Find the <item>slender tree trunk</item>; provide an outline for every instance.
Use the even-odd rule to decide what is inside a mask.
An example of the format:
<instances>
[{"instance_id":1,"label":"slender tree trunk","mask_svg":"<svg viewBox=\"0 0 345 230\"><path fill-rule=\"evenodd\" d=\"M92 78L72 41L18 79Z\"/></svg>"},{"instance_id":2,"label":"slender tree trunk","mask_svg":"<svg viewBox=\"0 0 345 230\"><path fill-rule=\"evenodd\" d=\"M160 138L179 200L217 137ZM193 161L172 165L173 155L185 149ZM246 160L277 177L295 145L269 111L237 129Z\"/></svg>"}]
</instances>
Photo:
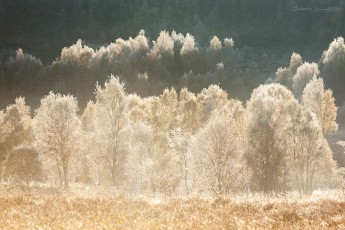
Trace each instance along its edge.
<instances>
[{"instance_id":1,"label":"slender tree trunk","mask_svg":"<svg viewBox=\"0 0 345 230\"><path fill-rule=\"evenodd\" d=\"M61 188L63 184L63 182L62 175L60 166L57 167L57 168L59 179L59 184Z\"/></svg>"},{"instance_id":2,"label":"slender tree trunk","mask_svg":"<svg viewBox=\"0 0 345 230\"><path fill-rule=\"evenodd\" d=\"M115 188L116 185L115 174L114 170L115 171L113 167L112 172L111 178L112 176L111 180L113 180L111 182L113 187L114 186Z\"/></svg>"},{"instance_id":3,"label":"slender tree trunk","mask_svg":"<svg viewBox=\"0 0 345 230\"><path fill-rule=\"evenodd\" d=\"M114 159L111 169L111 182L112 186L113 186L115 187L117 183L116 182L116 168L115 161Z\"/></svg>"},{"instance_id":4,"label":"slender tree trunk","mask_svg":"<svg viewBox=\"0 0 345 230\"><path fill-rule=\"evenodd\" d=\"M30 182L28 178L26 178L25 181L28 189L30 189Z\"/></svg>"},{"instance_id":5,"label":"slender tree trunk","mask_svg":"<svg viewBox=\"0 0 345 230\"><path fill-rule=\"evenodd\" d=\"M111 171L111 182L113 187L115 187L117 185L116 180L116 171L117 157L116 146L117 145L113 146L112 154Z\"/></svg>"},{"instance_id":6,"label":"slender tree trunk","mask_svg":"<svg viewBox=\"0 0 345 230\"><path fill-rule=\"evenodd\" d=\"M97 172L98 180L97 184L98 186L101 185L101 173L100 164L98 164L97 167Z\"/></svg>"},{"instance_id":7,"label":"slender tree trunk","mask_svg":"<svg viewBox=\"0 0 345 230\"><path fill-rule=\"evenodd\" d=\"M67 189L69 188L68 175L68 167L67 165L63 165L63 174L64 184L64 188Z\"/></svg>"},{"instance_id":8,"label":"slender tree trunk","mask_svg":"<svg viewBox=\"0 0 345 230\"><path fill-rule=\"evenodd\" d=\"M310 194L310 182L309 184L310 180L309 165L308 161L307 163L307 167L306 178L306 190L307 194Z\"/></svg>"},{"instance_id":9,"label":"slender tree trunk","mask_svg":"<svg viewBox=\"0 0 345 230\"><path fill-rule=\"evenodd\" d=\"M309 179L309 186L310 194L312 194L313 190L313 173L312 173Z\"/></svg>"},{"instance_id":10,"label":"slender tree trunk","mask_svg":"<svg viewBox=\"0 0 345 230\"><path fill-rule=\"evenodd\" d=\"M186 189L187 195L189 195L189 189L187 179L188 175L187 166L187 161L185 158L184 167L184 175L185 173L184 177L184 181Z\"/></svg>"},{"instance_id":11,"label":"slender tree trunk","mask_svg":"<svg viewBox=\"0 0 345 230\"><path fill-rule=\"evenodd\" d=\"M58 173L60 185L60 187L62 187L63 181L61 169L61 166L60 166L58 158L56 156L56 162Z\"/></svg>"},{"instance_id":12,"label":"slender tree trunk","mask_svg":"<svg viewBox=\"0 0 345 230\"><path fill-rule=\"evenodd\" d=\"M265 193L268 193L270 190L269 186L270 182L269 175L269 160L268 153L266 153L265 160L265 168L264 183L264 187Z\"/></svg>"}]
</instances>

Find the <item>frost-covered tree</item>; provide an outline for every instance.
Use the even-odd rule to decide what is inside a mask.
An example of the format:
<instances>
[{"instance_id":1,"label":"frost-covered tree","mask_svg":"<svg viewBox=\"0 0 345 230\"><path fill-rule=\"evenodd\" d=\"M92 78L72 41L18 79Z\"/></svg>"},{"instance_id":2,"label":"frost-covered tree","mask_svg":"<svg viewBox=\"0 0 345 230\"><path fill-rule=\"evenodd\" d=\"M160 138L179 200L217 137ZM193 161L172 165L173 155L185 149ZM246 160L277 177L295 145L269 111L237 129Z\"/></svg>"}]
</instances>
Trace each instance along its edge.
<instances>
[{"instance_id":1,"label":"frost-covered tree","mask_svg":"<svg viewBox=\"0 0 345 230\"><path fill-rule=\"evenodd\" d=\"M332 153L326 141L323 136L322 127L315 114L309 110L298 104L293 114L289 123L291 129L287 130L288 136L286 139L286 148L289 152L288 163L287 163L291 178L290 179L292 184L303 194L310 194L316 186L316 183L321 181L328 177L329 181L336 175L331 173L336 171L336 165L332 157Z\"/></svg>"},{"instance_id":2,"label":"frost-covered tree","mask_svg":"<svg viewBox=\"0 0 345 230\"><path fill-rule=\"evenodd\" d=\"M224 119L224 120L228 119L232 119L234 122L232 131L235 133L241 143L241 147L242 146L246 147L247 143L246 144L246 139L247 137L245 132L246 112L244 107L241 101L234 99L230 99L221 107L217 108L212 112L211 117L212 118Z\"/></svg>"},{"instance_id":3,"label":"frost-covered tree","mask_svg":"<svg viewBox=\"0 0 345 230\"><path fill-rule=\"evenodd\" d=\"M208 63L210 66L210 68L215 68L217 63L219 63L220 62L222 47L223 49L222 44L218 37L216 36L215 36L210 40L210 44L209 47L207 51L207 57Z\"/></svg>"},{"instance_id":4,"label":"frost-covered tree","mask_svg":"<svg viewBox=\"0 0 345 230\"><path fill-rule=\"evenodd\" d=\"M314 77L307 85L304 89L302 97L302 101L305 108L309 109L312 112L316 114L316 116L320 123L322 127L323 134L326 135L334 131L336 131L338 126L336 122L337 108L335 104L335 100L330 89L325 90L324 87L323 79Z\"/></svg>"},{"instance_id":5,"label":"frost-covered tree","mask_svg":"<svg viewBox=\"0 0 345 230\"><path fill-rule=\"evenodd\" d=\"M27 99L30 103L38 103L42 93L45 89L48 77L46 71L45 67L40 60L29 54L25 53L22 49L18 49L16 52L10 53L7 59L4 59L4 52L0 53L0 95L2 99L1 101L2 103L11 101L19 95L31 95Z\"/></svg>"},{"instance_id":6,"label":"frost-covered tree","mask_svg":"<svg viewBox=\"0 0 345 230\"><path fill-rule=\"evenodd\" d=\"M169 141L174 155L177 160L177 166L179 167L180 179L180 188L181 192L188 194L189 194L188 175L188 152L190 145L192 134L188 132L184 132L179 128L171 129Z\"/></svg>"},{"instance_id":7,"label":"frost-covered tree","mask_svg":"<svg viewBox=\"0 0 345 230\"><path fill-rule=\"evenodd\" d=\"M151 98L151 115L149 119L149 124L151 125L153 133L153 141L152 152L154 163L152 169L153 173L152 182L152 191L170 194L176 190L179 183L179 169L176 156L174 156L169 145L169 132L178 125L178 99L176 91L173 89L166 89L160 97Z\"/></svg>"},{"instance_id":8,"label":"frost-covered tree","mask_svg":"<svg viewBox=\"0 0 345 230\"><path fill-rule=\"evenodd\" d=\"M1 171L2 163L6 158L9 153L12 152L15 147L21 145L29 145L33 140L31 124L32 120L30 114L30 107L26 105L25 98L20 97L15 100L15 104L9 105L4 111L0 111L0 181L1 179Z\"/></svg>"},{"instance_id":9,"label":"frost-covered tree","mask_svg":"<svg viewBox=\"0 0 345 230\"><path fill-rule=\"evenodd\" d=\"M199 72L200 70L200 65L199 50L196 46L195 40L194 36L188 33L187 33L183 41L182 47L181 47L180 51L180 55L184 65L184 71L188 71L191 70L195 72Z\"/></svg>"},{"instance_id":10,"label":"frost-covered tree","mask_svg":"<svg viewBox=\"0 0 345 230\"><path fill-rule=\"evenodd\" d=\"M48 95L41 99L41 106L36 110L36 114L33 121L33 129L35 140L35 146L44 159L44 163L48 164L49 161L53 163L60 180L60 184L67 188L69 187L69 182L70 170L74 160L78 157L80 151L81 129L80 119L77 115L78 109L78 105L77 100L73 96L57 94L50 92Z\"/></svg>"},{"instance_id":11,"label":"frost-covered tree","mask_svg":"<svg viewBox=\"0 0 345 230\"><path fill-rule=\"evenodd\" d=\"M224 42L225 47L232 48L233 48L235 44L234 45L234 40L231 38L226 38L225 37Z\"/></svg>"},{"instance_id":12,"label":"frost-covered tree","mask_svg":"<svg viewBox=\"0 0 345 230\"><path fill-rule=\"evenodd\" d=\"M169 195L174 194L177 190L179 188L181 177L180 178L181 169L179 166L179 161L178 156L174 155L172 150L169 147L169 138L168 133L161 132L154 135L154 140L152 148L152 161L153 163L149 170L150 190L153 193L157 193Z\"/></svg>"},{"instance_id":13,"label":"frost-covered tree","mask_svg":"<svg viewBox=\"0 0 345 230\"><path fill-rule=\"evenodd\" d=\"M96 116L94 117L96 120L97 138L99 138L100 143L98 143L106 148L98 154L100 158L104 159L106 168L109 171L111 184L118 187L123 180L124 172L124 165L127 149L128 151L129 137L130 133L127 127L129 121L127 111L128 111L126 98L127 96L125 92L124 85L118 78L111 75L104 84L104 87L96 84Z\"/></svg>"},{"instance_id":14,"label":"frost-covered tree","mask_svg":"<svg viewBox=\"0 0 345 230\"><path fill-rule=\"evenodd\" d=\"M313 77L318 77L320 73L318 66L316 63L310 63L306 62L304 63L298 67L295 75L293 76L292 81L292 89L294 94L297 99L300 99L303 93L303 91L305 87Z\"/></svg>"},{"instance_id":15,"label":"frost-covered tree","mask_svg":"<svg viewBox=\"0 0 345 230\"><path fill-rule=\"evenodd\" d=\"M328 49L324 51L320 61L319 66L327 87L333 90L339 104L339 105L345 100L345 96L344 92L343 87L345 80L345 64L344 66L345 58L345 43L343 37L338 37L331 42Z\"/></svg>"},{"instance_id":16,"label":"frost-covered tree","mask_svg":"<svg viewBox=\"0 0 345 230\"><path fill-rule=\"evenodd\" d=\"M81 123L83 131L90 132L96 129L96 126L94 118L96 114L96 106L94 102L90 101L89 101L86 106L81 117Z\"/></svg>"},{"instance_id":17,"label":"frost-covered tree","mask_svg":"<svg viewBox=\"0 0 345 230\"><path fill-rule=\"evenodd\" d=\"M67 65L71 67L85 66L86 67L89 65L92 58L95 53L95 51L91 48L87 46L83 45L81 39L77 39L79 40L73 45L69 47L66 47L62 49L60 58L54 62L53 63L53 68L54 68L59 64Z\"/></svg>"},{"instance_id":18,"label":"frost-covered tree","mask_svg":"<svg viewBox=\"0 0 345 230\"><path fill-rule=\"evenodd\" d=\"M185 38L184 38L182 47L180 53L181 56L188 55L190 53L197 52L198 50L198 49L195 45L195 40L194 36L188 33L187 33Z\"/></svg>"},{"instance_id":19,"label":"frost-covered tree","mask_svg":"<svg viewBox=\"0 0 345 230\"><path fill-rule=\"evenodd\" d=\"M125 182L125 186L128 191L141 193L150 192L151 190L150 178L152 177L151 170L153 165L151 148L152 150L152 130L148 125L140 121L135 123L131 124L132 132L129 142L131 143L125 165L125 175L126 177Z\"/></svg>"},{"instance_id":20,"label":"frost-covered tree","mask_svg":"<svg viewBox=\"0 0 345 230\"><path fill-rule=\"evenodd\" d=\"M222 89L217 85L210 85L209 87L202 90L197 96L198 103L200 103L200 114L201 120L202 122L206 122L209 118L214 110L218 109L226 105L228 101L228 96L227 92Z\"/></svg>"},{"instance_id":21,"label":"frost-covered tree","mask_svg":"<svg viewBox=\"0 0 345 230\"><path fill-rule=\"evenodd\" d=\"M22 145L15 148L8 154L6 159L3 165L3 176L4 178L21 182L24 182L29 189L30 186L30 182L35 181L41 181L43 178L43 172L39 158L38 152L31 146L24 146Z\"/></svg>"},{"instance_id":22,"label":"frost-covered tree","mask_svg":"<svg viewBox=\"0 0 345 230\"><path fill-rule=\"evenodd\" d=\"M220 51L222 48L222 44L218 37L216 36L214 36L210 41L210 45L209 49L213 50L214 51Z\"/></svg>"},{"instance_id":23,"label":"frost-covered tree","mask_svg":"<svg viewBox=\"0 0 345 230\"><path fill-rule=\"evenodd\" d=\"M200 130L193 139L190 150L190 162L189 164L192 172L189 175L192 185L196 191L217 196L242 191L246 189L250 180L250 175L244 157L243 147L234 129L235 121L231 119L211 119L204 128Z\"/></svg>"},{"instance_id":24,"label":"frost-covered tree","mask_svg":"<svg viewBox=\"0 0 345 230\"><path fill-rule=\"evenodd\" d=\"M189 92L187 88L183 88L180 92L179 97L178 114L178 123L180 128L185 132L189 132L193 133L197 131L199 129L201 120L200 119L200 115L201 115L199 111L200 107L196 97L194 93Z\"/></svg>"},{"instance_id":25,"label":"frost-covered tree","mask_svg":"<svg viewBox=\"0 0 345 230\"><path fill-rule=\"evenodd\" d=\"M53 62L50 69L54 79L56 79L55 90L65 93L75 93L77 94L83 92L85 93L90 90L93 83L90 69L91 67L92 61L95 54L95 50L87 46L79 39L76 43L69 47L66 47L62 49L60 57Z\"/></svg>"},{"instance_id":26,"label":"frost-covered tree","mask_svg":"<svg viewBox=\"0 0 345 230\"><path fill-rule=\"evenodd\" d=\"M279 83L284 85L290 89L292 89L293 82L292 81L293 76L296 74L297 68L303 64L303 61L301 56L299 55L301 54L293 53L291 56L290 60L290 64L289 67L285 68L279 67L276 73L276 77L274 80L274 82Z\"/></svg>"},{"instance_id":27,"label":"frost-covered tree","mask_svg":"<svg viewBox=\"0 0 345 230\"><path fill-rule=\"evenodd\" d=\"M153 98L151 106L151 115L152 115L150 123L151 123L154 130L154 133L163 132L167 132L172 128L177 125L178 99L175 89L165 89L160 97L157 97Z\"/></svg>"},{"instance_id":28,"label":"frost-covered tree","mask_svg":"<svg viewBox=\"0 0 345 230\"><path fill-rule=\"evenodd\" d=\"M129 119L133 122L143 121L147 123L150 119L151 115L151 104L150 100L153 98L149 97L147 98L142 98L139 96L135 94L129 94L127 98L127 102L129 117Z\"/></svg>"},{"instance_id":29,"label":"frost-covered tree","mask_svg":"<svg viewBox=\"0 0 345 230\"><path fill-rule=\"evenodd\" d=\"M108 57L106 56L109 60L109 63L114 67L108 66L113 70L109 73L117 73L122 75L126 77L129 82L133 82L136 78L139 73L137 69L143 66L146 54L149 52L149 45L147 37L145 35L145 31L141 30L138 35L134 38L130 37L128 40L120 39L122 38L117 39L111 50L108 51ZM134 65L137 68L133 68ZM115 51L115 53L112 52Z\"/></svg>"},{"instance_id":30,"label":"frost-covered tree","mask_svg":"<svg viewBox=\"0 0 345 230\"><path fill-rule=\"evenodd\" d=\"M284 186L284 177L286 161L288 154L285 144L285 131L289 128L290 114L294 112L293 108L298 104L291 91L279 84L271 84L267 85L262 85L255 89L252 94L250 99L247 103L246 120L246 129L248 146L247 155L248 164L253 171L253 188L266 192L272 192L281 190Z\"/></svg>"},{"instance_id":31,"label":"frost-covered tree","mask_svg":"<svg viewBox=\"0 0 345 230\"><path fill-rule=\"evenodd\" d=\"M97 117L98 116L97 112L97 108L95 102L89 101L85 109L81 118L82 127L83 131L83 136L85 156L84 161L88 171L88 177L90 181L100 185L104 183L105 173L103 169L105 162L104 158L102 158L102 154L106 152L106 146L103 141L102 136L102 130L98 128Z\"/></svg>"},{"instance_id":32,"label":"frost-covered tree","mask_svg":"<svg viewBox=\"0 0 345 230\"><path fill-rule=\"evenodd\" d=\"M167 31L161 31L158 38L157 37L157 41L153 41L153 51L154 51L163 56L173 56L174 52L174 42Z\"/></svg>"}]
</instances>

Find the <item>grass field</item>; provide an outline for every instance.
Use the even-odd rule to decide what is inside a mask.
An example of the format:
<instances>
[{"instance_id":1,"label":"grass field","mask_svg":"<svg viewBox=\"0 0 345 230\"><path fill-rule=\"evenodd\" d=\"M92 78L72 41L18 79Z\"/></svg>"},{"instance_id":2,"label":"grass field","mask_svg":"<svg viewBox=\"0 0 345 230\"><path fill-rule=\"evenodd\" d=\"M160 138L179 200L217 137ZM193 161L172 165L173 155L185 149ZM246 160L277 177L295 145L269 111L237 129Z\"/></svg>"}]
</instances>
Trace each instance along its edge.
<instances>
[{"instance_id":1,"label":"grass field","mask_svg":"<svg viewBox=\"0 0 345 230\"><path fill-rule=\"evenodd\" d=\"M47 188L35 189L25 192L6 186L0 186L0 229L323 229L328 228L345 229L345 202L341 195L336 195L330 192L303 198L296 196L272 197L253 195L234 198L208 198L192 197L188 198L139 197L111 192L90 192L94 190L75 189L67 192Z\"/></svg>"}]
</instances>

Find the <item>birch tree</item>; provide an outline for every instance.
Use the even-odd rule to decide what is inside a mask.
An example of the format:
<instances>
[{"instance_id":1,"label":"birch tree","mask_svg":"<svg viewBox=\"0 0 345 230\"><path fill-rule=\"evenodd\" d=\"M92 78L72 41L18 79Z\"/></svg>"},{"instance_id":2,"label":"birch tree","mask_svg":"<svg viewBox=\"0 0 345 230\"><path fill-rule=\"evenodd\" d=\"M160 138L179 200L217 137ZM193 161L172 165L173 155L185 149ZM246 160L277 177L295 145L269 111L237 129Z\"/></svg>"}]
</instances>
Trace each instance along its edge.
<instances>
[{"instance_id":1,"label":"birch tree","mask_svg":"<svg viewBox=\"0 0 345 230\"><path fill-rule=\"evenodd\" d=\"M2 164L10 153L19 145L29 145L33 140L31 122L32 124L32 120L30 114L30 107L26 105L25 98L20 97L16 99L14 104L8 106L4 111L0 111L0 180L1 182Z\"/></svg>"},{"instance_id":2,"label":"birch tree","mask_svg":"<svg viewBox=\"0 0 345 230\"><path fill-rule=\"evenodd\" d=\"M314 77L307 85L303 91L302 100L304 107L308 109L315 114L321 125L323 134L326 135L332 132L337 130L338 126L336 122L337 110L335 103L335 99L332 94L332 90L329 89L325 90L324 87L324 83L322 78L316 78Z\"/></svg>"},{"instance_id":3,"label":"birch tree","mask_svg":"<svg viewBox=\"0 0 345 230\"><path fill-rule=\"evenodd\" d=\"M192 171L191 179L193 187L198 192L215 195L218 196L245 190L250 180L250 175L244 158L243 149L240 141L235 130L235 121L230 119L220 119L214 118L209 121L207 125L196 134L191 144L190 155L190 167Z\"/></svg>"},{"instance_id":4,"label":"birch tree","mask_svg":"<svg viewBox=\"0 0 345 230\"><path fill-rule=\"evenodd\" d=\"M286 130L289 128L290 113L294 112L293 108L298 104L290 90L280 84L272 84L268 85L262 85L253 91L251 98L247 103L246 131L247 135L248 147L247 157L249 165L253 171L253 188L267 193L280 191L285 185L284 175L288 153L285 147Z\"/></svg>"},{"instance_id":5,"label":"birch tree","mask_svg":"<svg viewBox=\"0 0 345 230\"><path fill-rule=\"evenodd\" d=\"M80 144L81 126L79 118L77 115L78 109L78 105L77 100L73 96L57 94L50 92L48 95L42 98L40 107L36 110L36 114L33 121L33 128L35 140L35 145L39 152L41 154L47 159L52 161L56 169L61 185L63 184L65 189L69 187L69 177L70 169L73 164L73 160L76 159L80 151Z\"/></svg>"},{"instance_id":6,"label":"birch tree","mask_svg":"<svg viewBox=\"0 0 345 230\"><path fill-rule=\"evenodd\" d=\"M118 188L123 180L124 172L124 165L126 154L128 147L129 135L127 127L128 124L126 92L125 94L124 84L120 82L119 78L115 77L112 74L105 83L104 86L96 85L96 117L95 115L96 122L96 126L98 130L98 137L101 143L105 148L103 152L101 152L99 157L103 159L106 163L106 167L110 172L110 178L112 186L117 186Z\"/></svg>"}]
</instances>

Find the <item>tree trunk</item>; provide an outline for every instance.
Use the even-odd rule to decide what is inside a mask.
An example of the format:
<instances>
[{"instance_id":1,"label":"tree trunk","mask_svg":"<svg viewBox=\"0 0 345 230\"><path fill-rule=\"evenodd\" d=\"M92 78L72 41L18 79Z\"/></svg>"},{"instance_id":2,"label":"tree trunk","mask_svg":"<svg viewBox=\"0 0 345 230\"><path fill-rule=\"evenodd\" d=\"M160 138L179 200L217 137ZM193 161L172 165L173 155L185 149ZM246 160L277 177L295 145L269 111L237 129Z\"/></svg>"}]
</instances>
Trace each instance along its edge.
<instances>
[{"instance_id":1,"label":"tree trunk","mask_svg":"<svg viewBox=\"0 0 345 230\"><path fill-rule=\"evenodd\" d=\"M187 162L185 159L184 168L184 175L185 173L184 177L184 181L186 189L187 195L189 195L189 190L187 178L188 176L187 166Z\"/></svg>"},{"instance_id":2,"label":"tree trunk","mask_svg":"<svg viewBox=\"0 0 345 230\"><path fill-rule=\"evenodd\" d=\"M58 173L60 185L60 187L62 187L63 181L62 175L61 168L58 157L57 158L57 155L55 159Z\"/></svg>"},{"instance_id":3,"label":"tree trunk","mask_svg":"<svg viewBox=\"0 0 345 230\"><path fill-rule=\"evenodd\" d=\"M25 180L27 188L28 188L29 191L30 189L30 182L28 178L25 179Z\"/></svg>"},{"instance_id":4,"label":"tree trunk","mask_svg":"<svg viewBox=\"0 0 345 230\"><path fill-rule=\"evenodd\" d=\"M69 188L68 175L68 169L67 165L64 165L63 168L63 173L64 185L64 189L68 189Z\"/></svg>"},{"instance_id":5,"label":"tree trunk","mask_svg":"<svg viewBox=\"0 0 345 230\"><path fill-rule=\"evenodd\" d=\"M98 164L97 167L97 176L98 178L97 181L98 179L97 184L99 187L101 184L101 173L100 164Z\"/></svg>"},{"instance_id":6,"label":"tree trunk","mask_svg":"<svg viewBox=\"0 0 345 230\"><path fill-rule=\"evenodd\" d=\"M61 173L61 169L58 165L58 170L59 178L60 186L61 188L63 184L62 171Z\"/></svg>"},{"instance_id":7,"label":"tree trunk","mask_svg":"<svg viewBox=\"0 0 345 230\"><path fill-rule=\"evenodd\" d=\"M116 175L115 170L116 172L115 167L115 166L114 163L111 169L111 182L113 187L115 187L117 183L116 182Z\"/></svg>"},{"instance_id":8,"label":"tree trunk","mask_svg":"<svg viewBox=\"0 0 345 230\"><path fill-rule=\"evenodd\" d=\"M113 146L112 158L111 167L111 180L112 180L111 182L113 187L115 187L117 185L116 180L116 173L117 155L116 146L117 145Z\"/></svg>"}]
</instances>

